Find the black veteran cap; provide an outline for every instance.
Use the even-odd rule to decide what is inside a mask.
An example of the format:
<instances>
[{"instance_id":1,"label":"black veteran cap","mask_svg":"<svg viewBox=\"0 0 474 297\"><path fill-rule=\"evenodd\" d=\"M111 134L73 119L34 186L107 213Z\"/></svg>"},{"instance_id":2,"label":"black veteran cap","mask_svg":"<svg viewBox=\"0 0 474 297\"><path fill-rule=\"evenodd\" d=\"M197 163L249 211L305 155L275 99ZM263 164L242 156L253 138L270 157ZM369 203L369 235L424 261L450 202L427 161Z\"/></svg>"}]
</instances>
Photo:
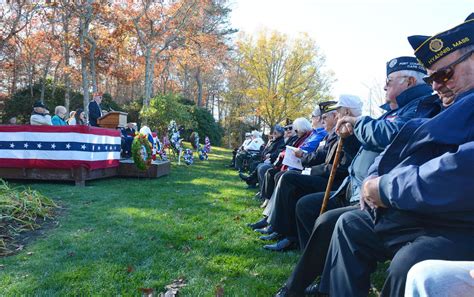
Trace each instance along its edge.
<instances>
[{"instance_id":1,"label":"black veteran cap","mask_svg":"<svg viewBox=\"0 0 474 297\"><path fill-rule=\"evenodd\" d=\"M37 101L33 104L34 109L35 108L39 107L43 108L47 108L46 105L42 104L44 103L39 100Z\"/></svg>"},{"instance_id":2,"label":"black veteran cap","mask_svg":"<svg viewBox=\"0 0 474 297\"><path fill-rule=\"evenodd\" d=\"M408 40L412 47L415 51L415 55L418 59L425 67L429 68L440 59L452 52L466 46L474 44L474 13L471 13L463 23L453 28L430 37L421 35L409 36Z\"/></svg>"},{"instance_id":3,"label":"black veteran cap","mask_svg":"<svg viewBox=\"0 0 474 297\"><path fill-rule=\"evenodd\" d=\"M424 74L426 74L427 73L424 67L419 63L415 57L406 56L402 56L402 57L395 58L389 61L386 66L387 70L387 76L392 73L397 71L406 70L411 70L420 72Z\"/></svg>"},{"instance_id":4,"label":"black veteran cap","mask_svg":"<svg viewBox=\"0 0 474 297\"><path fill-rule=\"evenodd\" d=\"M319 107L321 111L321 114L324 114L337 109L337 107L335 107L336 101L327 101L319 103Z\"/></svg>"}]
</instances>

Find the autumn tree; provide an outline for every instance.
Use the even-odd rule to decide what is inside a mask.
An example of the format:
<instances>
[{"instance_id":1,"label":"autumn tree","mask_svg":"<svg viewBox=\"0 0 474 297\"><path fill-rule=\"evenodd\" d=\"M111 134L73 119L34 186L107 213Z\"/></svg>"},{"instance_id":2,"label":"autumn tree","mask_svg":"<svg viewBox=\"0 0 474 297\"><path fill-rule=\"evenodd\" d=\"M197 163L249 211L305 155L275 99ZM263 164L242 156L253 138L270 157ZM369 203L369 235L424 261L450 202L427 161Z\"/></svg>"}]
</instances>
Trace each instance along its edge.
<instances>
[{"instance_id":1,"label":"autumn tree","mask_svg":"<svg viewBox=\"0 0 474 297\"><path fill-rule=\"evenodd\" d=\"M276 32L261 31L256 39L244 34L237 42L238 67L242 69L242 73L250 78L250 85L241 91L250 99L250 104L255 109L255 114L261 118L265 124L271 127L287 118L294 118L308 115L314 107L317 102L327 99L332 78L331 74L323 71L325 60L314 41L304 34L290 41L286 35Z\"/></svg>"}]
</instances>

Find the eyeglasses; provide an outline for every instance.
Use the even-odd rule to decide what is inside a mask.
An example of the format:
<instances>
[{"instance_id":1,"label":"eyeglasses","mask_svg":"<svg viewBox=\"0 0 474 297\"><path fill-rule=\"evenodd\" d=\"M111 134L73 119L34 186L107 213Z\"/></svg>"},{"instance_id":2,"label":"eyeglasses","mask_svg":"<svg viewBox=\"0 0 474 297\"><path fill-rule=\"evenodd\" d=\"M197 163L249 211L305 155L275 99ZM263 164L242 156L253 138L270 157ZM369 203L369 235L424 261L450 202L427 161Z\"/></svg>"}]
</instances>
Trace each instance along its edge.
<instances>
[{"instance_id":1,"label":"eyeglasses","mask_svg":"<svg viewBox=\"0 0 474 297\"><path fill-rule=\"evenodd\" d=\"M457 60L450 64L434 72L430 75L429 76L425 76L423 79L426 83L431 85L434 81L435 82L439 84L443 84L450 80L454 74L454 70L455 66L459 64L469 58L474 52L474 50L473 50L462 56Z\"/></svg>"},{"instance_id":2,"label":"eyeglasses","mask_svg":"<svg viewBox=\"0 0 474 297\"><path fill-rule=\"evenodd\" d=\"M386 78L386 82L385 87L388 87L390 83L391 82L397 79L402 78L406 78L410 76L398 76L396 77L389 78L389 77Z\"/></svg>"},{"instance_id":3,"label":"eyeglasses","mask_svg":"<svg viewBox=\"0 0 474 297\"><path fill-rule=\"evenodd\" d=\"M291 131L292 130L292 126L288 127L285 127L284 130L287 131Z\"/></svg>"}]
</instances>

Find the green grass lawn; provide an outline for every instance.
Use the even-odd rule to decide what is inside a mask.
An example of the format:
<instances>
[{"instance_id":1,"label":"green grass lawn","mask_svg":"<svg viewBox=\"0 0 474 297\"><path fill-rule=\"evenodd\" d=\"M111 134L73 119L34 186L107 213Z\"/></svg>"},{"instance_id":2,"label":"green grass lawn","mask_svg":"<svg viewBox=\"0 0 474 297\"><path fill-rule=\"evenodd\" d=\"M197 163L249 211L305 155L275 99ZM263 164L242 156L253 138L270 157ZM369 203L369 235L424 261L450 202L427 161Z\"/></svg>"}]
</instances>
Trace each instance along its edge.
<instances>
[{"instance_id":1,"label":"green grass lawn","mask_svg":"<svg viewBox=\"0 0 474 297\"><path fill-rule=\"evenodd\" d=\"M63 207L54 227L43 230L44 234L29 243L16 255L0 259L0 296L32 295L43 296L112 295L141 296L140 288L153 288L156 293L165 292L164 287L179 278L185 278L186 286L180 290L181 296L215 296L218 289L222 288L225 296L272 296L286 279L298 258L299 252L274 253L263 250L257 234L244 225L260 218L259 202L253 200L254 192L245 189L244 183L240 182L235 171L223 167L230 162L230 151L215 147L208 162L196 160L192 166L173 166L170 176L154 179L113 178L88 182L86 187L76 187L71 183L32 183L27 185L52 198Z\"/></svg>"}]
</instances>

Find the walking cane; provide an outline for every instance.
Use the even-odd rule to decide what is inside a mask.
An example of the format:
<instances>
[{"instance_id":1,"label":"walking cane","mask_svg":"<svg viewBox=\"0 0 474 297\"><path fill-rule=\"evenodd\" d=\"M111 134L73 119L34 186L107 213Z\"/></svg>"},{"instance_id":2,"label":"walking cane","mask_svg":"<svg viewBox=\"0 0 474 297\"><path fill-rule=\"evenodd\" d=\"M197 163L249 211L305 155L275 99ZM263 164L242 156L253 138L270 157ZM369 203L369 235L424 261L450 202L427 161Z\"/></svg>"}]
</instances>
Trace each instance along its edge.
<instances>
[{"instance_id":1,"label":"walking cane","mask_svg":"<svg viewBox=\"0 0 474 297\"><path fill-rule=\"evenodd\" d=\"M343 138L340 138L338 144L335 155L333 164L331 169L330 174L325 193L323 201L320 212L320 216L321 215L326 211L327 205L329 198L336 173L337 168L339 164L343 143Z\"/></svg>"}]
</instances>

